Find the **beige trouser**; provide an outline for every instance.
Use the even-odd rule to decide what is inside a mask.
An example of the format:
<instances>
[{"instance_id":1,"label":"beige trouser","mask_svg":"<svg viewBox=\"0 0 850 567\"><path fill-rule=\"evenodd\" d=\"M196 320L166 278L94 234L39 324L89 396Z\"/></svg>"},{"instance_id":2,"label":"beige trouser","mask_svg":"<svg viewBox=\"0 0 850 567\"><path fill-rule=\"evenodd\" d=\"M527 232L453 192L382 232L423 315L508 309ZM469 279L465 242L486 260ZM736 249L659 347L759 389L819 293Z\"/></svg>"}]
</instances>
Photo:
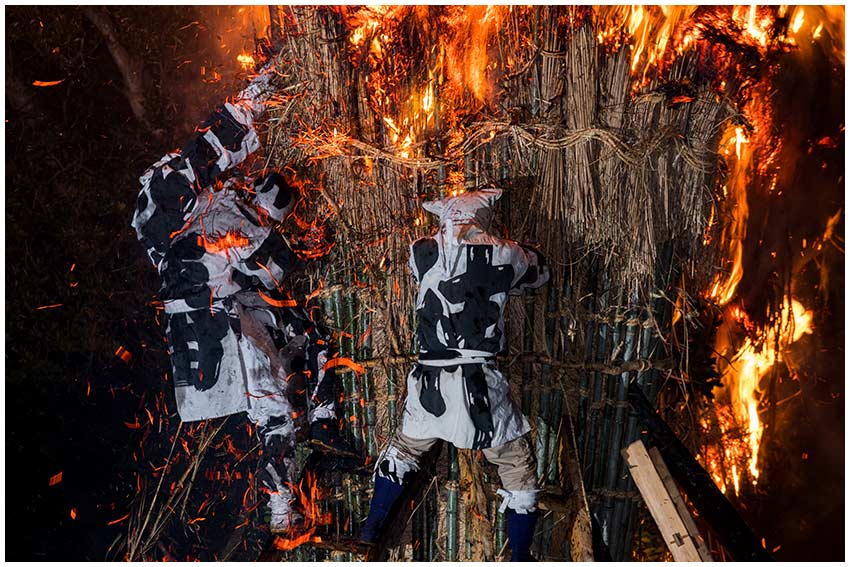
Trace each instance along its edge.
<instances>
[{"instance_id":1,"label":"beige trouser","mask_svg":"<svg viewBox=\"0 0 850 567\"><path fill-rule=\"evenodd\" d=\"M505 506L522 512L533 511L536 507L538 488L535 459L527 434L519 438L499 446L483 449L482 451L486 459L497 466L503 489L500 493L505 499ZM435 438L427 439L414 439L397 431L391 441L389 446L379 460L376 473L380 476L398 484L404 484L406 473L419 470L419 459L439 440Z\"/></svg>"}]
</instances>

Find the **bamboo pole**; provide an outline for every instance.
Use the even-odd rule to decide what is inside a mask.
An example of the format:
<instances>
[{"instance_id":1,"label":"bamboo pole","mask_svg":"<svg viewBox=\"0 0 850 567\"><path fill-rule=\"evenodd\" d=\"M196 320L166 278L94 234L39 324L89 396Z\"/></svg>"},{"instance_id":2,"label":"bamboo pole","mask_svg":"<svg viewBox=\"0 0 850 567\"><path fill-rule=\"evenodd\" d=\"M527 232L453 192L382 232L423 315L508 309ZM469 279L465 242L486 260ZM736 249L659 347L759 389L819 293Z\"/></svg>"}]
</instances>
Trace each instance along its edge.
<instances>
[{"instance_id":1,"label":"bamboo pole","mask_svg":"<svg viewBox=\"0 0 850 567\"><path fill-rule=\"evenodd\" d=\"M493 505L495 512L496 521L495 524L495 549L497 554L501 554L505 548L507 540L507 522L506 515L499 510L500 506L494 499Z\"/></svg>"},{"instance_id":2,"label":"bamboo pole","mask_svg":"<svg viewBox=\"0 0 850 567\"><path fill-rule=\"evenodd\" d=\"M540 411L538 418L538 453L542 455L537 472L541 487L553 482L558 460L551 457L557 450L557 426L560 422L560 386L550 387L551 366L547 364L542 364L540 374L542 387L539 402ZM544 319L544 339L547 352L550 356L554 356L554 338L556 321L553 315L557 309L557 288L551 280L547 288L545 309L547 315ZM553 514L545 514L541 519L538 531L538 558L549 557L553 519Z\"/></svg>"},{"instance_id":3,"label":"bamboo pole","mask_svg":"<svg viewBox=\"0 0 850 567\"><path fill-rule=\"evenodd\" d=\"M622 439L626 429L627 403L627 391L630 375L627 371L619 376L616 386L616 407L611 448L605 480L605 489L613 493L617 490L618 480L617 476L622 466L620 451L624 444ZM626 315L627 320L624 346L623 361L629 361L634 357L638 326L634 319L635 311L631 308ZM631 505L630 501L619 498L614 502L608 503L607 526L617 526L626 506ZM624 560L624 550L627 546L625 541L621 538L615 538L610 542L609 547L612 557L616 560ZM611 533L622 533L617 530Z\"/></svg>"},{"instance_id":4,"label":"bamboo pole","mask_svg":"<svg viewBox=\"0 0 850 567\"><path fill-rule=\"evenodd\" d=\"M447 497L446 512L446 528L445 561L457 561L458 557L458 518L459 510L458 506L459 484L459 475L458 452L454 445L448 444L448 480L446 484Z\"/></svg>"},{"instance_id":5,"label":"bamboo pole","mask_svg":"<svg viewBox=\"0 0 850 567\"><path fill-rule=\"evenodd\" d=\"M588 446L585 447L585 479L594 488L598 486L598 461L600 454L600 409L604 403L603 383L599 372L592 372L592 388L587 429ZM607 359L609 330L607 323L601 323L597 329L597 341L591 355L597 363L602 363ZM607 285L607 275L604 271L601 279L602 289L597 288L597 295L596 299L599 311L603 312L607 309L609 299Z\"/></svg>"},{"instance_id":6,"label":"bamboo pole","mask_svg":"<svg viewBox=\"0 0 850 567\"><path fill-rule=\"evenodd\" d=\"M363 375L363 409L362 407L365 445L367 455L377 457L377 450L375 438L375 429L377 425L377 414L374 393L373 373L372 369L366 369ZM359 351L359 359L366 359L372 355L372 316L362 307L359 315L361 344Z\"/></svg>"},{"instance_id":7,"label":"bamboo pole","mask_svg":"<svg viewBox=\"0 0 850 567\"><path fill-rule=\"evenodd\" d=\"M425 540L426 544L426 557L429 562L436 560L438 552L437 546L439 525L438 507L438 490L432 489L426 493L425 507L426 536Z\"/></svg>"},{"instance_id":8,"label":"bamboo pole","mask_svg":"<svg viewBox=\"0 0 850 567\"><path fill-rule=\"evenodd\" d=\"M427 538L425 534L427 529L424 506L420 506L413 514L412 523L411 534L413 550L413 560L421 562L427 560L425 551Z\"/></svg>"},{"instance_id":9,"label":"bamboo pole","mask_svg":"<svg viewBox=\"0 0 850 567\"><path fill-rule=\"evenodd\" d=\"M358 450L362 450L364 443L363 426L364 422L363 409L360 404L361 398L360 378L357 373L350 373L345 377L348 409L348 417L355 446ZM343 335L341 339L341 353L348 357L355 357L359 353L356 345L358 332L356 299L353 293L350 291L344 295L344 306ZM353 288L353 278L352 274L353 260L346 249L347 262L350 267L346 276L346 283L349 291Z\"/></svg>"},{"instance_id":10,"label":"bamboo pole","mask_svg":"<svg viewBox=\"0 0 850 567\"><path fill-rule=\"evenodd\" d=\"M532 403L533 399L532 394L534 389L533 368L532 362L530 361L523 364L522 381L522 412L526 415L531 415L532 411ZM533 298L527 297L524 304L525 310L524 309L525 316L522 322L523 336L522 334L523 348L528 352L534 348L534 341L532 323L534 319L534 309Z\"/></svg>"},{"instance_id":11,"label":"bamboo pole","mask_svg":"<svg viewBox=\"0 0 850 567\"><path fill-rule=\"evenodd\" d=\"M587 420L589 411L589 397L592 373L588 371L580 373L579 392L579 403L577 421L579 431L578 440L578 457L583 472L581 477L585 478L587 462L586 451L589 443L588 436ZM588 303L587 319L585 328L584 347L584 360L586 364L594 362L594 348L597 334L596 329L597 321L593 316L596 312L596 303L592 298ZM592 256L589 260L587 293L592 294L596 292L598 281L598 258Z\"/></svg>"},{"instance_id":12,"label":"bamboo pole","mask_svg":"<svg viewBox=\"0 0 850 567\"><path fill-rule=\"evenodd\" d=\"M619 447L611 446L612 424L612 400L615 396L615 392L612 387L615 386L615 382L610 375L602 374L602 384L601 388L604 398L602 405L602 417L601 445L598 452L600 457L597 461L595 478L597 486L604 486L605 478L606 463L610 460L611 451L618 451ZM614 363L616 357L621 348L622 321L611 325L611 344L605 355L607 363ZM622 319L620 305L622 296L620 293L616 306L617 320Z\"/></svg>"}]
</instances>

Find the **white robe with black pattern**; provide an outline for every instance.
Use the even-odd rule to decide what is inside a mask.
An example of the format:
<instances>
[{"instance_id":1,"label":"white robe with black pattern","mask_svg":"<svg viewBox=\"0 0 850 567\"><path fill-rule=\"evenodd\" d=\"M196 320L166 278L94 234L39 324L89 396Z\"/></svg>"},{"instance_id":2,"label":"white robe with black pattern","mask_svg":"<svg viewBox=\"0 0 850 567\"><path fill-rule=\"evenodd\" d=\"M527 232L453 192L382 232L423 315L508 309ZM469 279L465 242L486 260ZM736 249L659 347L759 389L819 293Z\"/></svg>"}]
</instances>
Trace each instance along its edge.
<instances>
[{"instance_id":1,"label":"white robe with black pattern","mask_svg":"<svg viewBox=\"0 0 850 567\"><path fill-rule=\"evenodd\" d=\"M402 428L403 434L416 439L441 438L458 447L480 449L498 446L518 438L530 431L530 425L510 396L508 380L497 368L495 355L505 348L504 325L504 309L508 296L543 285L548 279L548 271L540 254L533 249L488 233L474 215L478 206L475 193L449 202L448 208L471 207L469 213L442 219L441 228L435 235L417 240L411 247L410 267L419 285L416 304L418 341L420 346L419 361L408 376L408 392ZM499 195L483 193L491 205Z\"/></svg>"}]
</instances>

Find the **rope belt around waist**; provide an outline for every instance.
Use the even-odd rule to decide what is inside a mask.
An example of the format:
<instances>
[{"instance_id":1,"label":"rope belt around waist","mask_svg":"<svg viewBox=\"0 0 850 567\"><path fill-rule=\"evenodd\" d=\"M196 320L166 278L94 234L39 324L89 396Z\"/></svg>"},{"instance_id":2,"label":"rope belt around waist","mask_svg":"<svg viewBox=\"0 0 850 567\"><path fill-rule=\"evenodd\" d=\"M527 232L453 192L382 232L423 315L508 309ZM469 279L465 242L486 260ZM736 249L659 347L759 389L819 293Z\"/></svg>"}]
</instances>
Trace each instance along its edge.
<instances>
[{"instance_id":1,"label":"rope belt around waist","mask_svg":"<svg viewBox=\"0 0 850 567\"><path fill-rule=\"evenodd\" d=\"M496 354L491 352L469 349L452 349L447 351L435 352L424 352L419 354L418 363L425 366L438 367L446 367L464 364L482 364L496 361Z\"/></svg>"}]
</instances>

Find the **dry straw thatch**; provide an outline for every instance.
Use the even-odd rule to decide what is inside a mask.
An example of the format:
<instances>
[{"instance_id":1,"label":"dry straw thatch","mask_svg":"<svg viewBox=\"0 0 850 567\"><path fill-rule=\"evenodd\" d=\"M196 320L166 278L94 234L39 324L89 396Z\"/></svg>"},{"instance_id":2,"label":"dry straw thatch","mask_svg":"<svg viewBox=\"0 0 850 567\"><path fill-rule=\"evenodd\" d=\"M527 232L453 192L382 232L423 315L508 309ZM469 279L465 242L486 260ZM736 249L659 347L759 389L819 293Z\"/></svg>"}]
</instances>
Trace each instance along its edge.
<instances>
[{"instance_id":1,"label":"dry straw thatch","mask_svg":"<svg viewBox=\"0 0 850 567\"><path fill-rule=\"evenodd\" d=\"M336 9L292 6L279 9L279 102L268 123L271 165L296 168L307 181L309 204L299 211L302 216L332 215L338 242L328 261L313 267L305 293L318 288L330 325L339 333L341 353L369 363L366 375L347 374L346 395L354 435L374 456L399 422L407 363L414 351L414 292L407 266L409 242L433 230L419 204L453 190L492 186L504 188L501 217L512 238L538 243L553 266L553 280L542 294L510 305L508 315L511 351L505 362L535 429L542 474L552 493L569 493L569 415L576 415L582 452L592 451L591 436L604 445L603 457L618 450L628 433L617 400L617 378L650 380L652 359L661 353L656 319L658 282L668 282L674 262L702 282L713 270L704 242L718 174L717 142L734 109L717 98L709 83L696 81L700 59L696 49L676 55L663 77L634 90L629 44L622 28L615 44L597 41L601 21L591 9L570 7L414 7ZM502 551L504 525L491 502L495 477L478 459L460 450L460 513L459 543L446 539L446 524L414 523L415 536L425 538L418 547L399 551L415 558L493 559ZM582 504L547 515L537 553L553 558L570 557L564 535ZM468 60L482 54L490 63L484 93L476 96ZM634 495L613 481L595 497L632 501ZM617 437L603 423L616 415L623 429ZM430 505L446 510L447 502L432 489ZM438 477L448 491L458 489L444 469ZM366 487L357 505L365 509ZM604 472L594 486L605 486Z\"/></svg>"},{"instance_id":2,"label":"dry straw thatch","mask_svg":"<svg viewBox=\"0 0 850 567\"><path fill-rule=\"evenodd\" d=\"M654 396L659 374L672 368L662 340L671 311L670 286L683 270L699 285L713 274L713 260L704 243L719 173L718 141L733 111L700 76L700 55L695 49L674 55L664 74L635 89L630 48L617 7L604 16L592 9L560 6L504 7L417 6L336 8L291 6L273 8L273 29L278 48L276 103L265 128L268 165L289 171L302 184L307 198L296 213L305 221L329 217L336 230L336 246L326 260L315 262L297 282L302 295L321 307L343 355L363 364L364 373L344 372L345 406L352 438L374 457L400 422L406 374L415 355L413 285L408 268L408 244L434 229L420 202L458 190L497 185L504 190L499 217L512 238L538 244L553 267L553 280L535 296L510 302L507 315L510 350L501 359L532 425L545 508L534 553L543 560L588 559L591 515L606 524L614 558L627 557L636 495L619 457L619 449L638 434L636 422L627 410L625 386L635 379ZM414 513L407 544L392 551L392 558L490 560L503 557L506 527L494 494L499 479L475 452L450 450ZM145 556L171 512L190 488L200 455L168 500L157 487L153 502L141 505L126 544L131 557ZM370 482L337 474L327 504L336 514L335 532L354 538L368 504ZM332 558L351 558L350 552L327 552L328 542L321 551L302 547L287 557L305 560L329 553ZM216 432L205 428L204 447ZM615 41L597 41L602 30Z\"/></svg>"}]
</instances>

